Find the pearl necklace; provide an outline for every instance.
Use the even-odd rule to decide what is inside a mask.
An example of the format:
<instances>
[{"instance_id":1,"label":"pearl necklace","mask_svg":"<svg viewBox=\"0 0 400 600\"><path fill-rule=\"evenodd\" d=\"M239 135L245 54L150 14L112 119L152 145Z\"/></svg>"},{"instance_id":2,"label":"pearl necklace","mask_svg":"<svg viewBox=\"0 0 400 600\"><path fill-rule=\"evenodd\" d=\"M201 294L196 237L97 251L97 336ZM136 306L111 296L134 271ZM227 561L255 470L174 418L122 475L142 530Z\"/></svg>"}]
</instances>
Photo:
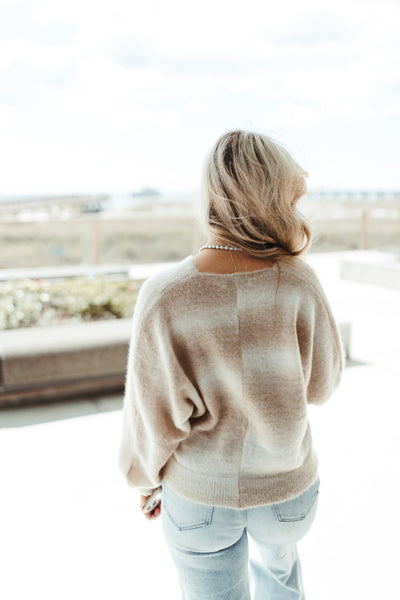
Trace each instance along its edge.
<instances>
[{"instance_id":1,"label":"pearl necklace","mask_svg":"<svg viewBox=\"0 0 400 600\"><path fill-rule=\"evenodd\" d=\"M204 249L220 249L225 250L240 251L240 249L235 247L230 246L216 245L208 244L204 244L199 250L199 252L203 250Z\"/></svg>"}]
</instances>

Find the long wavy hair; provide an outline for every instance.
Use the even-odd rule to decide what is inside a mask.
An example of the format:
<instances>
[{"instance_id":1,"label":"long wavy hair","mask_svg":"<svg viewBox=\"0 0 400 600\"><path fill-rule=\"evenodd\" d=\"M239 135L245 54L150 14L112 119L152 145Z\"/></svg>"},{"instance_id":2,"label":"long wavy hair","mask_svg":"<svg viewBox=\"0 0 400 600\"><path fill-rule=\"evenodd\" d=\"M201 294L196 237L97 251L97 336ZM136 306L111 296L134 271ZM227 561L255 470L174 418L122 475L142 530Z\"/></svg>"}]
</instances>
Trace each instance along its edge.
<instances>
[{"instance_id":1,"label":"long wavy hair","mask_svg":"<svg viewBox=\"0 0 400 600\"><path fill-rule=\"evenodd\" d=\"M266 135L254 132L239 130L233 130L225 133L218 139L206 157L203 167L201 194L201 222L206 233L212 232L224 243L235 246L252 256L276 259L289 260L303 253L311 244L311 230L306 218L296 210L297 201L307 193L305 181L306 173L283 146Z\"/></svg>"}]
</instances>

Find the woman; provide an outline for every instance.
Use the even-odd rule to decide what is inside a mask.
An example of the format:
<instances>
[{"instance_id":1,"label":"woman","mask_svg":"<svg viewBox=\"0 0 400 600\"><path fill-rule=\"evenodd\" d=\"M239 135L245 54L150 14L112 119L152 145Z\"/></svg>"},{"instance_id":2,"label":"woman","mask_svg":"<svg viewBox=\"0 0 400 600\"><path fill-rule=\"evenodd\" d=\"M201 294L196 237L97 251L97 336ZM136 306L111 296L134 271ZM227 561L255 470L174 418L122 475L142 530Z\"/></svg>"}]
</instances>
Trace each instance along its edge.
<instances>
[{"instance_id":1,"label":"woman","mask_svg":"<svg viewBox=\"0 0 400 600\"><path fill-rule=\"evenodd\" d=\"M309 247L311 235L308 225L296 209L296 203L305 192L305 173L284 148L265 135L244 131L230 131L220 137L205 160L202 194L208 243L177 264L148 279L141 288L135 310L129 355L119 464L128 481L141 492L141 507L155 488L162 485L161 511L164 534L180 578L184 600L304 599L300 561L296 544L309 530L317 508L319 485L318 466L307 416L307 404L323 404L338 385L343 367L343 356L339 333L323 290L314 272L299 256ZM254 540L259 555L250 559L251 587L248 578L248 534ZM158 518L160 506L147 517Z\"/></svg>"}]
</instances>

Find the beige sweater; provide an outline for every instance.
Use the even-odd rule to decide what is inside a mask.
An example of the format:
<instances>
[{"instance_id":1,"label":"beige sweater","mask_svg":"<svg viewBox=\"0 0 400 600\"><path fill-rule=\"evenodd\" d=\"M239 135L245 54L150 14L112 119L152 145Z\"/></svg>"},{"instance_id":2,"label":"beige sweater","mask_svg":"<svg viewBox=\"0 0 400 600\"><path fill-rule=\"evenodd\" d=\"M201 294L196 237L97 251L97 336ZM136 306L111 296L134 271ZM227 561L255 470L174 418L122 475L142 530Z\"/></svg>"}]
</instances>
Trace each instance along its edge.
<instances>
[{"instance_id":1,"label":"beige sweater","mask_svg":"<svg viewBox=\"0 0 400 600\"><path fill-rule=\"evenodd\" d=\"M191 255L178 263L147 279L141 288L135 309L127 370L119 464L129 483L143 494L149 494L164 478L175 491L188 498L202 503L238 508L274 503L294 497L311 485L316 478L318 465L307 416L307 403L323 404L338 385L343 367L343 352L337 328L325 295L313 270L302 260L296 259L293 265L284 264L245 273L222 274L202 273L197 270Z\"/></svg>"}]
</instances>

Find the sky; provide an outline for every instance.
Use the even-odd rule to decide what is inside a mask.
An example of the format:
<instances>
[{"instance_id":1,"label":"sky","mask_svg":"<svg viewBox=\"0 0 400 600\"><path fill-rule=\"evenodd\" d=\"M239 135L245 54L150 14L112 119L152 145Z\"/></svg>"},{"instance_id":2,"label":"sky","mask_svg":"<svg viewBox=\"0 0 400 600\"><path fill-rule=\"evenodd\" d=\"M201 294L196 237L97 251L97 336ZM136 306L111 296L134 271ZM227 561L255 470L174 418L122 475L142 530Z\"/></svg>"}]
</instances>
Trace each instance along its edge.
<instances>
[{"instance_id":1,"label":"sky","mask_svg":"<svg viewBox=\"0 0 400 600\"><path fill-rule=\"evenodd\" d=\"M150 185L167 194L198 192L204 155L223 132L236 128L260 131L283 143L309 173L308 189L400 189L400 35L400 0L301 0L245 0L204 0L194 3L184 0L0 0L0 195L131 192Z\"/></svg>"}]
</instances>

